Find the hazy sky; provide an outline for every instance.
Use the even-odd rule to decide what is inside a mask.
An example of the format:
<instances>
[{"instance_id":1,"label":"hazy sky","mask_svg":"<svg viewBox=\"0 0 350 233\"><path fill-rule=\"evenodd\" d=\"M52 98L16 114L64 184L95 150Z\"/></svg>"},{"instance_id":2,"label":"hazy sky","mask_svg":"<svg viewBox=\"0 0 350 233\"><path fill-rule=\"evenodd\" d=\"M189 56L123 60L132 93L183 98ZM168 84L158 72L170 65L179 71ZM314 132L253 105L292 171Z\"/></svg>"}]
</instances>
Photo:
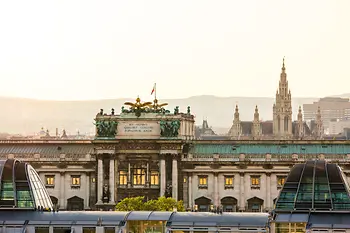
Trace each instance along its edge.
<instances>
[{"instance_id":1,"label":"hazy sky","mask_svg":"<svg viewBox=\"0 0 350 233\"><path fill-rule=\"evenodd\" d=\"M159 98L179 98L197 95L238 96L274 96L278 83L282 60L285 55L288 78L293 96L324 96L350 92L350 69L349 65L350 49L350 0L278 0L274 1L262 0L253 1L247 0L178 1L160 0L135 1L137 0L109 1L70 0L48 1L24 1L0 1L0 95L44 99L92 99L134 97L138 95L149 98L154 82L157 82L157 94Z\"/></svg>"}]
</instances>

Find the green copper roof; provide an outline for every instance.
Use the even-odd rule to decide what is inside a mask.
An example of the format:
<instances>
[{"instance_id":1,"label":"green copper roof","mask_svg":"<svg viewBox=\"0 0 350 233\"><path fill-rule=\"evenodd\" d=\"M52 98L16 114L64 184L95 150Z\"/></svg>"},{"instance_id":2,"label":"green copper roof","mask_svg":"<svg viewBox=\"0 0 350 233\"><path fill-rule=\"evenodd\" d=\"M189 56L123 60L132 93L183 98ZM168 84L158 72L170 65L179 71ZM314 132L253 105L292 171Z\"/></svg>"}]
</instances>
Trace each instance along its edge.
<instances>
[{"instance_id":1,"label":"green copper roof","mask_svg":"<svg viewBox=\"0 0 350 233\"><path fill-rule=\"evenodd\" d=\"M319 144L277 144L235 144L194 144L191 149L189 153L196 154L253 154L316 154L350 154L350 144L329 144L325 145Z\"/></svg>"},{"instance_id":2,"label":"green copper roof","mask_svg":"<svg viewBox=\"0 0 350 233\"><path fill-rule=\"evenodd\" d=\"M350 203L349 188L345 176L338 165L327 163L322 160L309 161L304 164L296 164L291 170L276 202L275 211L306 211L325 211L350 210Z\"/></svg>"}]
</instances>

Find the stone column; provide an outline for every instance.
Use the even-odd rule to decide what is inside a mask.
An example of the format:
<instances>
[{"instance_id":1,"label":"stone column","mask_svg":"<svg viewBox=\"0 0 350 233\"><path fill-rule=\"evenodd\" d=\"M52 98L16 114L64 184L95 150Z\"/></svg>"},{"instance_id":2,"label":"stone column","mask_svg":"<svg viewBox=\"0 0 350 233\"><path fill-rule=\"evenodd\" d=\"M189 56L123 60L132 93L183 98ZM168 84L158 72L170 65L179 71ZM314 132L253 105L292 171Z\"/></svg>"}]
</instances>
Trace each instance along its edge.
<instances>
[{"instance_id":1,"label":"stone column","mask_svg":"<svg viewBox=\"0 0 350 233\"><path fill-rule=\"evenodd\" d=\"M103 162L101 158L98 158L98 175L97 179L98 177L97 183L98 187L97 185L97 202L98 204L102 204L103 187L103 173L104 175L103 168Z\"/></svg>"},{"instance_id":2,"label":"stone column","mask_svg":"<svg viewBox=\"0 0 350 233\"><path fill-rule=\"evenodd\" d=\"M146 173L146 186L149 187L150 185L150 177L149 166L149 162L147 162Z\"/></svg>"},{"instance_id":3,"label":"stone column","mask_svg":"<svg viewBox=\"0 0 350 233\"><path fill-rule=\"evenodd\" d=\"M65 209L66 202L65 193L65 174L66 173L62 172L60 174L60 195L59 208L61 209Z\"/></svg>"},{"instance_id":4,"label":"stone column","mask_svg":"<svg viewBox=\"0 0 350 233\"><path fill-rule=\"evenodd\" d=\"M240 173L240 196L239 200L240 200L239 208L240 210L244 210L245 208L245 197L244 192L245 194L244 178L244 173Z\"/></svg>"},{"instance_id":5,"label":"stone column","mask_svg":"<svg viewBox=\"0 0 350 233\"><path fill-rule=\"evenodd\" d=\"M114 184L119 184L119 171L118 162L118 158L114 160L115 164L114 166L115 172L114 176L115 178L114 177L115 181ZM114 191L114 198L116 203L118 203L118 187L116 187Z\"/></svg>"},{"instance_id":6,"label":"stone column","mask_svg":"<svg viewBox=\"0 0 350 233\"><path fill-rule=\"evenodd\" d=\"M90 175L88 171L86 174L86 209L90 209L90 196L91 192L90 185Z\"/></svg>"},{"instance_id":7,"label":"stone column","mask_svg":"<svg viewBox=\"0 0 350 233\"><path fill-rule=\"evenodd\" d=\"M128 178L127 185L130 189L131 185L131 165L129 161L128 166Z\"/></svg>"},{"instance_id":8,"label":"stone column","mask_svg":"<svg viewBox=\"0 0 350 233\"><path fill-rule=\"evenodd\" d=\"M115 196L114 198L115 192L115 166L114 159L110 158L109 171L109 182L110 198L110 203L113 204L115 203Z\"/></svg>"},{"instance_id":9,"label":"stone column","mask_svg":"<svg viewBox=\"0 0 350 233\"><path fill-rule=\"evenodd\" d=\"M192 209L193 208L193 204L192 189L192 173L189 173L188 176L188 207Z\"/></svg>"},{"instance_id":10,"label":"stone column","mask_svg":"<svg viewBox=\"0 0 350 233\"><path fill-rule=\"evenodd\" d=\"M166 174L165 159L163 154L160 158L160 196L164 196L166 188Z\"/></svg>"},{"instance_id":11,"label":"stone column","mask_svg":"<svg viewBox=\"0 0 350 233\"><path fill-rule=\"evenodd\" d=\"M265 207L269 210L273 209L272 208L271 203L271 173L266 173L266 205Z\"/></svg>"},{"instance_id":12,"label":"stone column","mask_svg":"<svg viewBox=\"0 0 350 233\"><path fill-rule=\"evenodd\" d=\"M218 185L219 187L218 178L218 173L214 173L214 204L215 206L219 206L219 193L218 189L219 191Z\"/></svg>"},{"instance_id":13,"label":"stone column","mask_svg":"<svg viewBox=\"0 0 350 233\"><path fill-rule=\"evenodd\" d=\"M172 168L172 196L177 202L178 198L178 169L177 154L175 155L173 155Z\"/></svg>"}]
</instances>

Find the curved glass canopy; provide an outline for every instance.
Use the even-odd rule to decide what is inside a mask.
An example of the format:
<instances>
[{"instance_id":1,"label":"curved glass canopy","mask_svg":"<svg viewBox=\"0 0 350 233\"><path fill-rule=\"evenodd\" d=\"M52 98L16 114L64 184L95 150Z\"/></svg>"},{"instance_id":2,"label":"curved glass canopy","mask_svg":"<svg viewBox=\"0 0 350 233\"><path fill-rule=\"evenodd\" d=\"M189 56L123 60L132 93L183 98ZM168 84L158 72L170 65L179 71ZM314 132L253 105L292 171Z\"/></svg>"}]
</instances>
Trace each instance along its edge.
<instances>
[{"instance_id":1,"label":"curved glass canopy","mask_svg":"<svg viewBox=\"0 0 350 233\"><path fill-rule=\"evenodd\" d=\"M49 195L39 176L32 166L27 163L23 163L17 160L11 159L0 161L0 209L4 209L8 208L13 209L27 209L36 210L34 209L53 210L53 205Z\"/></svg>"},{"instance_id":2,"label":"curved glass canopy","mask_svg":"<svg viewBox=\"0 0 350 233\"><path fill-rule=\"evenodd\" d=\"M291 170L284 185L276 202L275 212L292 211L329 211L350 210L350 203L349 188L344 174L339 166L335 164L330 164L323 160L316 160L312 161L308 161L304 164L296 164Z\"/></svg>"}]
</instances>

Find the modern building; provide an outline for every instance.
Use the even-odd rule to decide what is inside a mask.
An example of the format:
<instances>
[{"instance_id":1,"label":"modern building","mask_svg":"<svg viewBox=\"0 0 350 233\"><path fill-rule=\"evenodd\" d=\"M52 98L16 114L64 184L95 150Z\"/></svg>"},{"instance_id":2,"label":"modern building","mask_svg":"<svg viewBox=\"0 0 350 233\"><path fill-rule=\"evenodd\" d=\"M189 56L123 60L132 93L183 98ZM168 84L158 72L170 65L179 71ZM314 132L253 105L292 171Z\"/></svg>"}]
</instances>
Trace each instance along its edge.
<instances>
[{"instance_id":1,"label":"modern building","mask_svg":"<svg viewBox=\"0 0 350 233\"><path fill-rule=\"evenodd\" d=\"M336 164L330 164L322 160L315 160L300 164L295 165L289 174L276 202L273 219L272 232L306 232L306 230L329 232L329 230L336 232L342 232L349 231L350 227L349 221L350 215L350 192L347 179L341 168Z\"/></svg>"},{"instance_id":2,"label":"modern building","mask_svg":"<svg viewBox=\"0 0 350 233\"><path fill-rule=\"evenodd\" d=\"M320 109L323 122L325 130L329 128L329 122L332 120L337 120L344 121L350 119L350 103L348 98L332 97L325 97L327 98L322 98L317 102L310 104L303 104L304 120L309 122L310 121L315 121L318 113L318 109Z\"/></svg>"},{"instance_id":3,"label":"modern building","mask_svg":"<svg viewBox=\"0 0 350 233\"><path fill-rule=\"evenodd\" d=\"M344 133L344 129L350 127L350 119L348 120L340 120L334 119L329 122L329 129L328 133L331 135L335 135Z\"/></svg>"}]
</instances>

